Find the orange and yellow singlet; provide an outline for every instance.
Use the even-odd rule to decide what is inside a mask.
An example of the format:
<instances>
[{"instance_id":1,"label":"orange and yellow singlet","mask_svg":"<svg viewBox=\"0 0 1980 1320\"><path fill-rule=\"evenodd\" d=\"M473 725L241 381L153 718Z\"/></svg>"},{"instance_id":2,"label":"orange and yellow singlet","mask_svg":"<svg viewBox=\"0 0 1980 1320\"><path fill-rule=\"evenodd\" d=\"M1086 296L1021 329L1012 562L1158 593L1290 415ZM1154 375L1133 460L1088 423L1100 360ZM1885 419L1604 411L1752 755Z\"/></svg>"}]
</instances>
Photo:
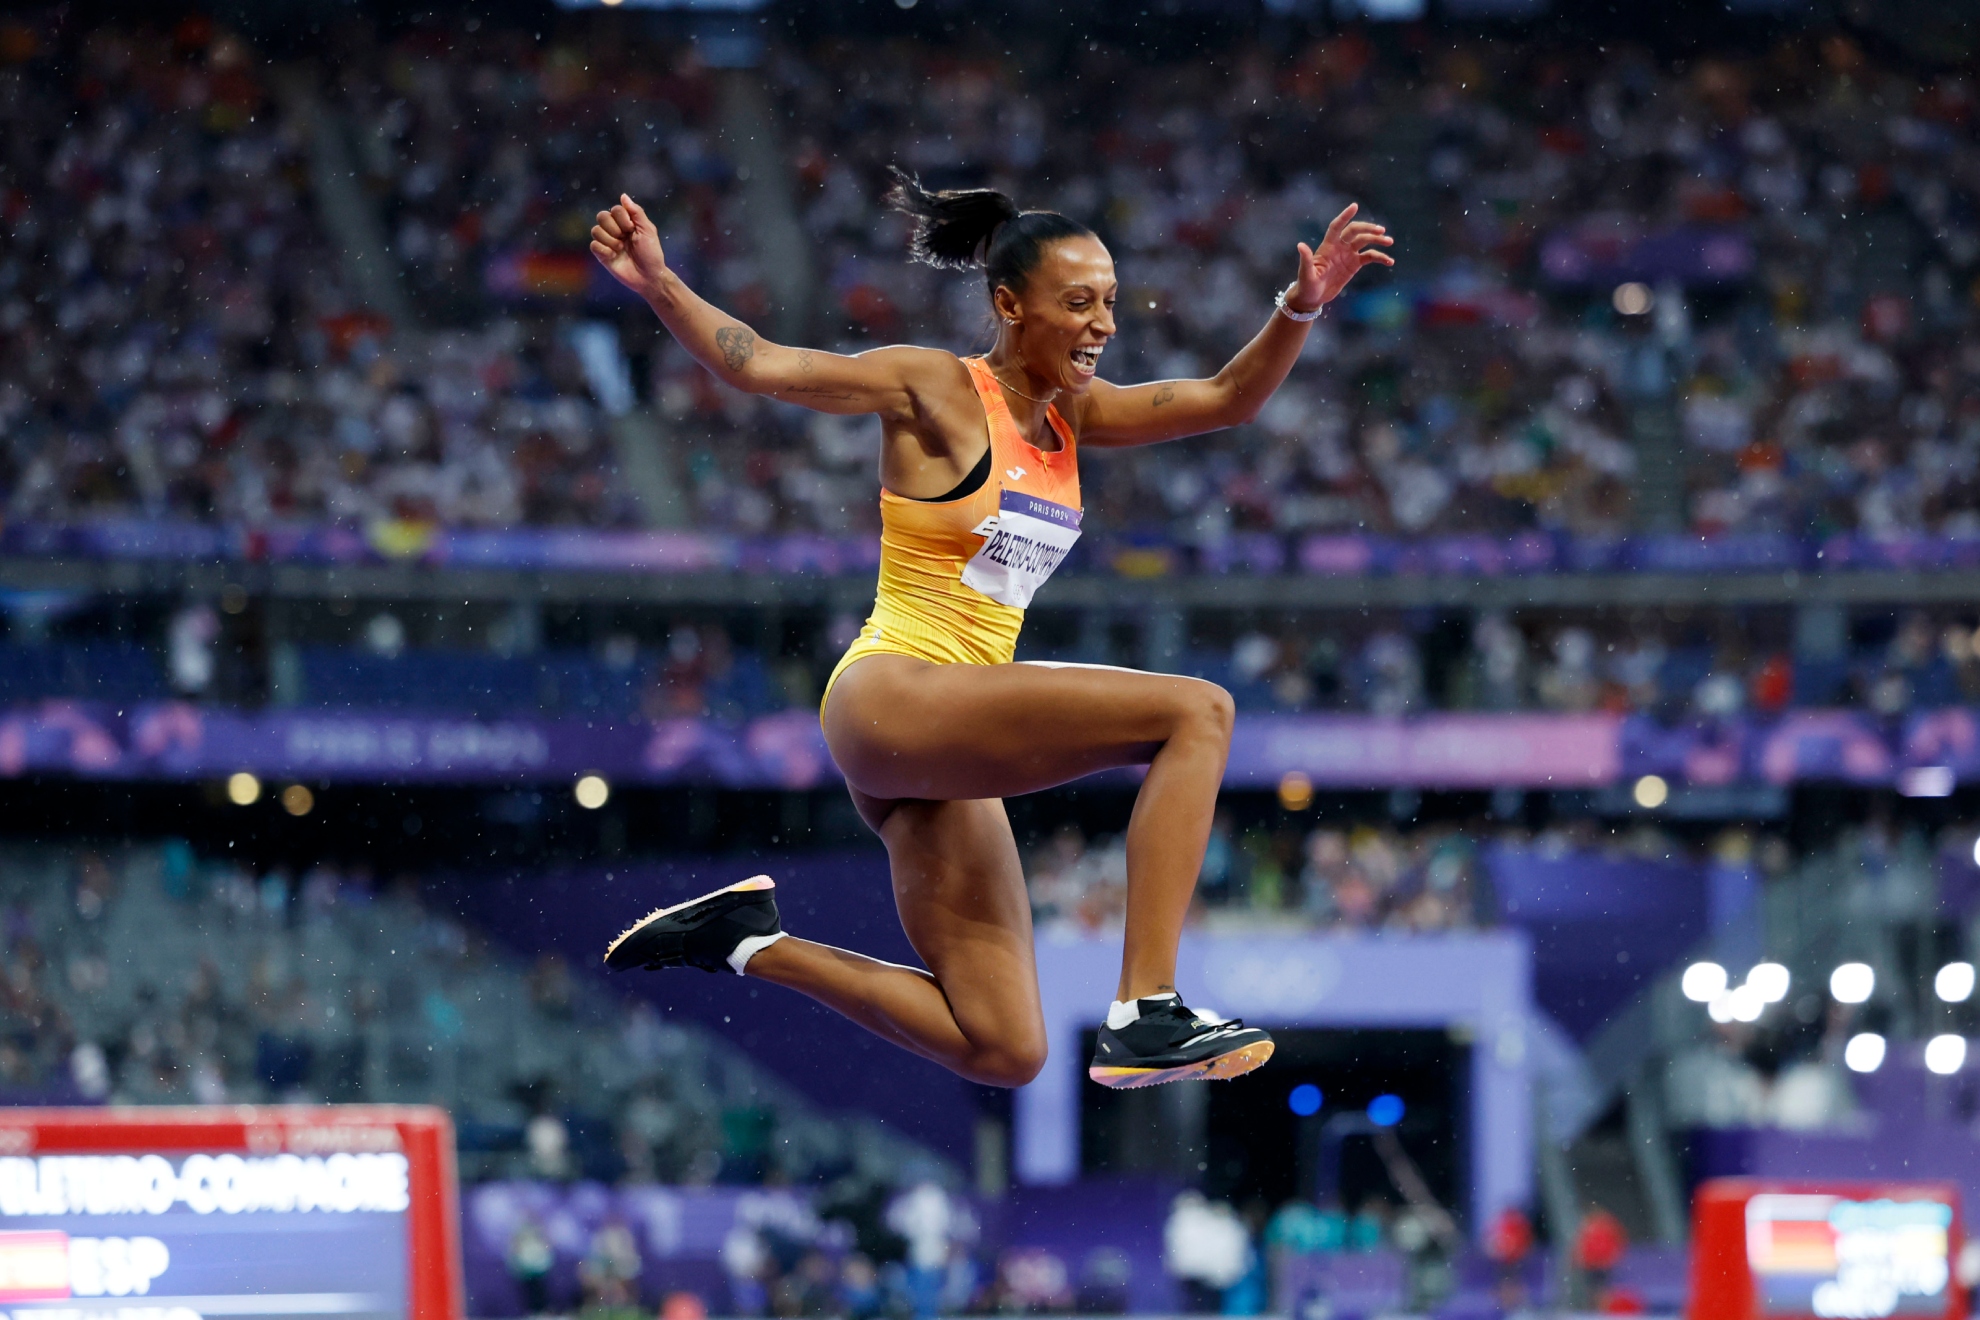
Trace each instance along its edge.
<instances>
[{"instance_id":1,"label":"orange and yellow singlet","mask_svg":"<svg viewBox=\"0 0 1980 1320\"><path fill-rule=\"evenodd\" d=\"M1055 408L1048 408L1048 419L1063 447L1047 453L1022 438L994 376L982 358L963 358L985 412L991 445L989 478L973 493L941 502L913 500L881 491L882 538L876 604L862 631L838 663L826 685L825 696L850 663L871 654L900 654L939 663L995 664L1012 662L1025 610L1035 592L1063 560L1080 534L1081 509L1075 434Z\"/></svg>"}]
</instances>

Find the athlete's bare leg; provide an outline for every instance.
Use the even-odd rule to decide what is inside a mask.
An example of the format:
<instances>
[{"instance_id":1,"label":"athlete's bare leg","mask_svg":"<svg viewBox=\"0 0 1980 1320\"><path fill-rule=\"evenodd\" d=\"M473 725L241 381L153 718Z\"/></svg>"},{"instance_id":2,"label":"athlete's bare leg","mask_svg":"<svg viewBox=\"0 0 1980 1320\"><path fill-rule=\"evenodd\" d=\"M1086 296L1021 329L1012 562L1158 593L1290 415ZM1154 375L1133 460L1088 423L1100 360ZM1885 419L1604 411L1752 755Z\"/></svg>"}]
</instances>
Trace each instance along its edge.
<instances>
[{"instance_id":1,"label":"athlete's bare leg","mask_svg":"<svg viewBox=\"0 0 1980 1320\"><path fill-rule=\"evenodd\" d=\"M1020 1086L1036 1075L1046 1056L1045 1031L1036 982L1029 903L1017 850L1000 800L878 802L855 791L857 805L888 846L897 906L909 941L930 970L925 972L789 936L750 958L746 973L804 992L881 1036L975 1081L999 1086Z\"/></svg>"},{"instance_id":2,"label":"athlete's bare leg","mask_svg":"<svg viewBox=\"0 0 1980 1320\"><path fill-rule=\"evenodd\" d=\"M888 843L902 923L933 976L788 938L752 958L747 972L801 990L910 1049L981 1080L1027 1079L1043 1058L1026 894L1001 806L983 801L1035 791L1116 766L1148 765L1127 834L1128 890L1125 948L1117 996L1124 1000L1173 989L1176 950L1201 861L1228 750L1233 706L1223 690L1200 680L1093 667L936 665L896 655L863 658L840 676L823 716L827 740L866 817ZM995 806L996 837L978 813Z\"/></svg>"}]
</instances>

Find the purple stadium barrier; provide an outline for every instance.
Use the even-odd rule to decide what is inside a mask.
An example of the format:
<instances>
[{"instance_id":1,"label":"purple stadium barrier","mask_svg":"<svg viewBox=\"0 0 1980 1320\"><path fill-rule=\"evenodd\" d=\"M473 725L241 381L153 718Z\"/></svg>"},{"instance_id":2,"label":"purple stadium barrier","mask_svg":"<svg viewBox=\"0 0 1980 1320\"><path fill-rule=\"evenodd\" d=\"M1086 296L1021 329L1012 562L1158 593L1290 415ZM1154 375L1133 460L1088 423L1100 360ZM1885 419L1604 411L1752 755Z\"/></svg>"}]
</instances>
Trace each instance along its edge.
<instances>
[{"instance_id":1,"label":"purple stadium barrier","mask_svg":"<svg viewBox=\"0 0 1980 1320\"><path fill-rule=\"evenodd\" d=\"M464 531L421 524L240 526L133 519L113 519L77 524L12 523L0 530L0 556L184 562L260 562L326 565L399 561L462 567L586 571L795 573L827 576L872 574L877 566L877 537L806 534L749 538L695 531L603 531L551 528ZM1199 548L1156 539L1094 540L1067 568L1139 576L1183 572L1339 575L1496 577L1559 572L1630 572L1943 571L1980 566L1980 538L1927 535L1876 539L1849 532L1819 540L1778 534L1656 534L1611 538L1531 531L1397 539L1366 535L1245 533Z\"/></svg>"},{"instance_id":2,"label":"purple stadium barrier","mask_svg":"<svg viewBox=\"0 0 1980 1320\"><path fill-rule=\"evenodd\" d=\"M1287 1257L1281 1262L1276 1282L1279 1303L1290 1315L1305 1315L1316 1302L1324 1304L1329 1315L1374 1317L1401 1311L1405 1298L1405 1258L1391 1251L1346 1254L1318 1253Z\"/></svg>"},{"instance_id":3,"label":"purple stadium barrier","mask_svg":"<svg viewBox=\"0 0 1980 1320\"><path fill-rule=\"evenodd\" d=\"M167 702L122 709L105 702L46 700L0 713L0 778L47 772L102 778L184 780L240 771L331 781L491 783L556 780L594 772L627 784L700 784L740 788L810 789L839 780L811 710L787 710L734 726L702 718L614 724L576 718L485 719L358 712L245 711ZM1896 729L1866 712L1802 710L1780 716L1662 726L1640 716L1442 713L1407 719L1357 715L1239 715L1226 777L1229 786L1269 788L1295 770L1325 788L1596 788L1654 772L1678 782L1709 785L1834 780L1867 785L1892 783L1908 768L1941 767L1958 780L1980 776L1980 712L1959 708L1918 713Z\"/></svg>"}]
</instances>

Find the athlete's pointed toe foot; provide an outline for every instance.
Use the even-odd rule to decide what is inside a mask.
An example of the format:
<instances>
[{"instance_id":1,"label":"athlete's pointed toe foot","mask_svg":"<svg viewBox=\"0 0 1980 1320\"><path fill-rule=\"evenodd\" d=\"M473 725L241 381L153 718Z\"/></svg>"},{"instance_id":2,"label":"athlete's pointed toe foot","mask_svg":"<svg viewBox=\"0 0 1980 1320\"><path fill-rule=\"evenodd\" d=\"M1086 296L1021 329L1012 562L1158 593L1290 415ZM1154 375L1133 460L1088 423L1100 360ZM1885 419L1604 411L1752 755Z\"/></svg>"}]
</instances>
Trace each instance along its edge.
<instances>
[{"instance_id":1,"label":"athlete's pointed toe foot","mask_svg":"<svg viewBox=\"0 0 1980 1320\"><path fill-rule=\"evenodd\" d=\"M608 947L603 960L610 971L690 966L712 973L737 970L728 960L745 939L781 933L773 879L761 874L684 903L655 910L620 934Z\"/></svg>"}]
</instances>

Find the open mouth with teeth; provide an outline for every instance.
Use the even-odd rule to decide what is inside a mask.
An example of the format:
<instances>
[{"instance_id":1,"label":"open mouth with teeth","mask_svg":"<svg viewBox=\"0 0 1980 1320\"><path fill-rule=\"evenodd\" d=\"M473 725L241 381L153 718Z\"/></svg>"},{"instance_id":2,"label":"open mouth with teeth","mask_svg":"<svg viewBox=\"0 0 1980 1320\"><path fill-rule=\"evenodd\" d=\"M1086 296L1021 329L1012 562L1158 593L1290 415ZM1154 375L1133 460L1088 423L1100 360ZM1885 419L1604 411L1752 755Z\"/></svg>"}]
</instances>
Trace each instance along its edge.
<instances>
[{"instance_id":1,"label":"open mouth with teeth","mask_svg":"<svg viewBox=\"0 0 1980 1320\"><path fill-rule=\"evenodd\" d=\"M1075 371L1083 377L1091 377L1096 371L1099 358L1105 345L1081 345L1071 349L1069 356Z\"/></svg>"}]
</instances>

